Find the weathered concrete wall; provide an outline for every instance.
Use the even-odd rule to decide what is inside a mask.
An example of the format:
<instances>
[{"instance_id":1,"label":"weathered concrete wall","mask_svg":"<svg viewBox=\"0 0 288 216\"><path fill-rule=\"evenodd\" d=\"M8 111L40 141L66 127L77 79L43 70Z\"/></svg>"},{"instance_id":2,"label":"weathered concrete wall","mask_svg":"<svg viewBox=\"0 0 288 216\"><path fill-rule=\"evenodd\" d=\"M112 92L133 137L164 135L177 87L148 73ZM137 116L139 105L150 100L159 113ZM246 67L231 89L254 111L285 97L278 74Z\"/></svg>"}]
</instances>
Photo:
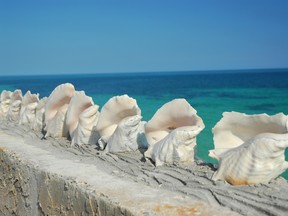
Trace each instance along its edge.
<instances>
[{"instance_id":1,"label":"weathered concrete wall","mask_svg":"<svg viewBox=\"0 0 288 216\"><path fill-rule=\"evenodd\" d=\"M288 181L280 177L266 184L232 186L223 181L211 181L215 169L212 165L197 161L192 164L176 164L158 167L145 160L141 152L137 152L121 154L107 154L97 150L94 145L86 145L79 147L71 147L71 143L65 139L43 139L43 134L32 131L28 128L11 122L0 120L0 215L109 215L221 215L273 215L286 216L288 211Z\"/></svg>"},{"instance_id":2,"label":"weathered concrete wall","mask_svg":"<svg viewBox=\"0 0 288 216\"><path fill-rule=\"evenodd\" d=\"M16 158L11 158L6 154L4 149L0 147L0 198L1 196L0 209L1 213L5 215L22 215L25 211L25 214L36 215L38 207L37 206L37 197L35 191L37 185L33 170L30 170L30 167L22 166L20 161Z\"/></svg>"},{"instance_id":3,"label":"weathered concrete wall","mask_svg":"<svg viewBox=\"0 0 288 216\"><path fill-rule=\"evenodd\" d=\"M35 137L29 138L25 138L6 134L0 131L0 215L92 215L238 215L225 207L214 206L207 203L191 199L187 196L182 195L176 192L154 188L118 177L105 172L96 164L81 161L78 156L46 144L40 140L42 142L37 143Z\"/></svg>"},{"instance_id":4,"label":"weathered concrete wall","mask_svg":"<svg viewBox=\"0 0 288 216\"><path fill-rule=\"evenodd\" d=\"M0 200L0 213L3 215L131 215L133 214L126 209L122 209L108 200L105 196L95 197L82 190L81 187L76 187L72 180L66 179L66 180L54 174L45 172L37 168L37 166L28 163L15 155L17 154L10 154L9 151L0 148Z\"/></svg>"}]
</instances>

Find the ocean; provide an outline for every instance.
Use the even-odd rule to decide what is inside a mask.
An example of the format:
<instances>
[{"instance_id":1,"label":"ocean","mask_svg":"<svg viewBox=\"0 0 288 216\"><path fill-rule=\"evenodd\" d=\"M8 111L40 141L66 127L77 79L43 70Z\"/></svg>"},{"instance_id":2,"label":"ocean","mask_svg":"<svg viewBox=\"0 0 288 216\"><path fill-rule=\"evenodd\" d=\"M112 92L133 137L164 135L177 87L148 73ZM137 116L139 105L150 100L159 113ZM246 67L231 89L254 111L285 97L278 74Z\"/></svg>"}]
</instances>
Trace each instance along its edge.
<instances>
[{"instance_id":1,"label":"ocean","mask_svg":"<svg viewBox=\"0 0 288 216\"><path fill-rule=\"evenodd\" d=\"M267 69L265 70L212 71L186 72L124 73L106 74L59 75L27 76L10 76L0 77L0 91L5 89L10 90L21 89L24 95L28 89L33 93L39 93L40 97L49 96L53 89L60 84L69 82L73 84L77 90L84 90L87 95L92 97L95 103L101 107L112 97L118 95L127 94L137 100L137 102L142 112L143 120L148 121L161 106L167 102L176 98L184 98L196 109L198 114L204 120L205 128L197 138L197 156L207 162L218 163L208 156L208 150L213 149L213 140L212 129L221 118L224 111L235 111L250 114L256 114L265 113L272 115L281 112L288 115L288 69ZM288 180L288 170L282 175ZM288 160L288 151L286 148L286 160Z\"/></svg>"}]
</instances>

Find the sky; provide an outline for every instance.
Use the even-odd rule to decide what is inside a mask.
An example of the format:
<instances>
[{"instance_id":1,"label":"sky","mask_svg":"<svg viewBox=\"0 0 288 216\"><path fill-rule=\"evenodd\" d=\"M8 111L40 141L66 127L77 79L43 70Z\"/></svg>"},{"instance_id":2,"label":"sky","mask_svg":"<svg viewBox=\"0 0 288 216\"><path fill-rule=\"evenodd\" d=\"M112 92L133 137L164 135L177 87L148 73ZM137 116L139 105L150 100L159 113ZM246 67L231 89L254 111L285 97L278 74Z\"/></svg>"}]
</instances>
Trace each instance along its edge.
<instances>
[{"instance_id":1,"label":"sky","mask_svg":"<svg viewBox=\"0 0 288 216\"><path fill-rule=\"evenodd\" d=\"M0 0L0 75L35 74L61 74L84 73L175 71L191 71L233 69L278 68L288 68L288 0L240 0L236 1L224 0L92 0Z\"/></svg>"}]
</instances>

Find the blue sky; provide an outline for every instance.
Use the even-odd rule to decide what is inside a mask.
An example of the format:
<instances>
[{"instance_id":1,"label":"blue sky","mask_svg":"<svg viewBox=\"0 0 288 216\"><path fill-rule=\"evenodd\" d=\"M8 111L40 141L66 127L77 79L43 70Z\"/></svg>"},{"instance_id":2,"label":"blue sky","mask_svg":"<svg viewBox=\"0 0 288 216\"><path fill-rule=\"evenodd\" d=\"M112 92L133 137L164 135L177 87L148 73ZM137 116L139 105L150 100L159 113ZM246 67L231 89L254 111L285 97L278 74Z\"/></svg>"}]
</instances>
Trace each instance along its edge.
<instances>
[{"instance_id":1,"label":"blue sky","mask_svg":"<svg viewBox=\"0 0 288 216\"><path fill-rule=\"evenodd\" d=\"M288 0L241 0L236 1L226 0L194 0L107 0L103 1L77 0L0 0L0 75L16 74L94 73L117 72L174 71L261 68L288 68Z\"/></svg>"}]
</instances>

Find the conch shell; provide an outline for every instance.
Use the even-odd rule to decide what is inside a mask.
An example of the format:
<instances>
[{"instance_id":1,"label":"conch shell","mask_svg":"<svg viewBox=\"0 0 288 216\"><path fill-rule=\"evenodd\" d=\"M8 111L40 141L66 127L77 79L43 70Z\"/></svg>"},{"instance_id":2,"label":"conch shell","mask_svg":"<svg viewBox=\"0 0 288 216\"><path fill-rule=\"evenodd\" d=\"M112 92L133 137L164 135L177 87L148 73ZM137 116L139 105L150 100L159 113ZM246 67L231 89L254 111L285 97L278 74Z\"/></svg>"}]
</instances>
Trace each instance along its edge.
<instances>
[{"instance_id":1,"label":"conch shell","mask_svg":"<svg viewBox=\"0 0 288 216\"><path fill-rule=\"evenodd\" d=\"M5 117L7 115L9 108L11 100L12 93L11 91L3 90L1 93L0 102L1 100L0 105L0 117Z\"/></svg>"},{"instance_id":2,"label":"conch shell","mask_svg":"<svg viewBox=\"0 0 288 216\"><path fill-rule=\"evenodd\" d=\"M213 129L215 149L209 151L209 156L218 160L219 160L219 167L213 176L213 180L223 179L233 185L246 184L266 183L275 178L288 168L284 153L285 150L288 146L288 117L281 113L271 116L264 114L250 115L234 112L225 112L222 119L219 121Z\"/></svg>"},{"instance_id":3,"label":"conch shell","mask_svg":"<svg viewBox=\"0 0 288 216\"><path fill-rule=\"evenodd\" d=\"M146 137L148 142L148 149L145 153L145 157L150 158L155 162L156 166L163 165L164 163L183 162L194 162L194 149L196 145L196 137L205 127L201 118L196 113L198 112L184 99L175 99L165 104L156 112L152 118L145 126Z\"/></svg>"},{"instance_id":4,"label":"conch shell","mask_svg":"<svg viewBox=\"0 0 288 216\"><path fill-rule=\"evenodd\" d=\"M104 149L108 141L108 140L113 134L120 123L122 121L129 121L129 117L131 117L137 115L141 115L141 111L138 106L136 100L132 98L127 95L124 95L120 96L116 96L109 99L107 103L102 107L99 118L98 122L95 129L99 134L100 139L99 139L98 143L100 147L100 148ZM120 124L125 126L125 123ZM130 139L134 139L136 137L134 137ZM116 143L120 144L120 142ZM126 124L129 125L129 123Z\"/></svg>"},{"instance_id":5,"label":"conch shell","mask_svg":"<svg viewBox=\"0 0 288 216\"><path fill-rule=\"evenodd\" d=\"M19 124L23 124L30 125L34 122L36 114L35 113L36 108L39 101L39 94L31 94L31 92L29 91L27 91L22 100L20 113L20 117Z\"/></svg>"},{"instance_id":6,"label":"conch shell","mask_svg":"<svg viewBox=\"0 0 288 216\"><path fill-rule=\"evenodd\" d=\"M141 124L141 122L142 116L138 115L133 115L135 116L130 116L125 118L121 121L119 123L116 129L110 138L108 139L106 148L105 149L106 152L115 153L124 152L135 151L138 149L143 147L141 141L140 143L139 136L141 135L141 131L144 131L143 130L143 124ZM142 130L141 129L142 126Z\"/></svg>"},{"instance_id":7,"label":"conch shell","mask_svg":"<svg viewBox=\"0 0 288 216\"><path fill-rule=\"evenodd\" d=\"M7 118L8 120L17 121L19 118L21 106L22 100L22 91L18 89L12 93L10 103L9 109L7 114Z\"/></svg>"},{"instance_id":8,"label":"conch shell","mask_svg":"<svg viewBox=\"0 0 288 216\"><path fill-rule=\"evenodd\" d=\"M70 136L73 137L73 134L78 125L79 119L80 114L86 109L91 106L95 104L94 103L91 97L86 96L84 91L77 91L73 96L71 99L67 112L66 121L66 125L69 131Z\"/></svg>"},{"instance_id":9,"label":"conch shell","mask_svg":"<svg viewBox=\"0 0 288 216\"><path fill-rule=\"evenodd\" d=\"M40 100L37 105L35 111L35 118L32 124L32 129L35 131L42 131L44 129L45 125L44 117L45 115L45 106L48 99L49 98L45 97L41 99Z\"/></svg>"},{"instance_id":10,"label":"conch shell","mask_svg":"<svg viewBox=\"0 0 288 216\"><path fill-rule=\"evenodd\" d=\"M67 112L66 121L65 123L67 128L68 128L71 139L73 139L73 135L78 125L79 121L80 114L86 109L91 106L95 104L94 103L91 97L86 96L84 91L77 91L73 96L71 99Z\"/></svg>"},{"instance_id":11,"label":"conch shell","mask_svg":"<svg viewBox=\"0 0 288 216\"><path fill-rule=\"evenodd\" d=\"M92 105L86 109L80 114L79 118L79 122L77 127L74 132L72 139L72 143L71 144L72 146L76 144L78 145L89 144L95 144L98 142L99 138L98 134L95 128L99 118L99 110L98 112L99 106L97 105Z\"/></svg>"},{"instance_id":12,"label":"conch shell","mask_svg":"<svg viewBox=\"0 0 288 216\"><path fill-rule=\"evenodd\" d=\"M56 138L65 137L69 137L69 133L65 123L67 110L71 99L75 92L74 86L69 83L65 83L67 84L62 84L56 87L52 92L48 98L47 102L45 106L45 115L46 133L45 137L50 136Z\"/></svg>"}]
</instances>

